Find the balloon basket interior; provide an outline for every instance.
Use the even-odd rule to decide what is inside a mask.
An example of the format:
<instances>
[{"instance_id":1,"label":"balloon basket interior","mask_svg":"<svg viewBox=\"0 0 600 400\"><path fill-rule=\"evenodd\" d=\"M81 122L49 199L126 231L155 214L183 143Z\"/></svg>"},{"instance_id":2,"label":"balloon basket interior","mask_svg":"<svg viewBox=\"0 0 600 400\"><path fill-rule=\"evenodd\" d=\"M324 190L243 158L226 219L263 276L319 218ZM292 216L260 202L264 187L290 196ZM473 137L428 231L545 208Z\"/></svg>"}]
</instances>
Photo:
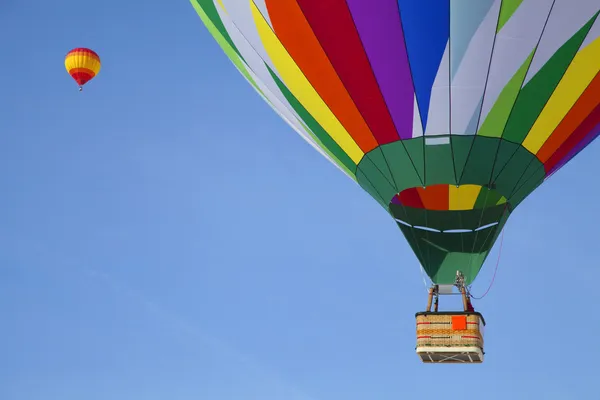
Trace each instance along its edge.
<instances>
[{"instance_id":1,"label":"balloon basket interior","mask_svg":"<svg viewBox=\"0 0 600 400\"><path fill-rule=\"evenodd\" d=\"M484 358L484 343L483 339L485 320L479 312L421 312L416 314L416 329L417 341L416 352L424 363L482 363Z\"/></svg>"}]
</instances>

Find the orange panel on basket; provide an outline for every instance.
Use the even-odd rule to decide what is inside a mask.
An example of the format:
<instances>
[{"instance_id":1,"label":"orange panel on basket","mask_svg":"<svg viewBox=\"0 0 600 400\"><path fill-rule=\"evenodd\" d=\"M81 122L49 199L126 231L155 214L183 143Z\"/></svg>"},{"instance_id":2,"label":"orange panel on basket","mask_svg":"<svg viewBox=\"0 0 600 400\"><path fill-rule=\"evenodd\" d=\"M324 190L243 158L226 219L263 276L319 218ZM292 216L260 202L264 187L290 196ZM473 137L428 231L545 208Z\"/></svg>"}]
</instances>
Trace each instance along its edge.
<instances>
[{"instance_id":1,"label":"orange panel on basket","mask_svg":"<svg viewBox=\"0 0 600 400\"><path fill-rule=\"evenodd\" d=\"M455 330L466 330L467 328L467 320L466 316L452 316L452 329Z\"/></svg>"}]
</instances>

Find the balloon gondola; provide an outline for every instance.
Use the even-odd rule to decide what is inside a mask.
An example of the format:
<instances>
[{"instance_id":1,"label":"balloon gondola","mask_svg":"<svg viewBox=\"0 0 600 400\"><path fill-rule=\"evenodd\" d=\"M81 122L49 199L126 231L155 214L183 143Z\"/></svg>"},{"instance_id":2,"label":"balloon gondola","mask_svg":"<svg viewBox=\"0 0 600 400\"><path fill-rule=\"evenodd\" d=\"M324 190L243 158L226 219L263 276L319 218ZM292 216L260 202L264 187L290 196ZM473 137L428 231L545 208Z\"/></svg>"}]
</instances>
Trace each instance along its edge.
<instances>
[{"instance_id":1,"label":"balloon gondola","mask_svg":"<svg viewBox=\"0 0 600 400\"><path fill-rule=\"evenodd\" d=\"M241 2L234 0L191 0L202 21L247 81L303 138L358 184L387 211L400 228L432 284L427 312L417 314L417 352L424 362L481 362L483 358L483 317L472 309L470 288L510 215L534 190L594 140L600 132L600 0L469 0L418 1L412 0L260 0ZM437 298L452 289L463 297L464 310L445 314L437 309Z\"/></svg>"}]
</instances>

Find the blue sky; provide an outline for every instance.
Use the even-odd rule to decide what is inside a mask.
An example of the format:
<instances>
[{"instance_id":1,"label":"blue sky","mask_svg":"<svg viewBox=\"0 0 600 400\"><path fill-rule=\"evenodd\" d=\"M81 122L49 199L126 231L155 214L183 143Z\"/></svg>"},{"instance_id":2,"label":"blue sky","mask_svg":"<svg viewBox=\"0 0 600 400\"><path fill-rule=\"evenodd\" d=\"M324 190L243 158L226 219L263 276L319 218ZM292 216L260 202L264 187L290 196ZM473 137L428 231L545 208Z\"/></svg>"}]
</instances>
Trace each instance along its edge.
<instances>
[{"instance_id":1,"label":"blue sky","mask_svg":"<svg viewBox=\"0 0 600 400\"><path fill-rule=\"evenodd\" d=\"M600 322L595 295L600 275L597 258L598 188L595 183L600 164L598 143L593 144L519 206L507 224L500 267L491 293L474 305L487 317L486 362L479 366L422 365L414 352L414 313L425 307L425 289L417 261L397 227L379 205L296 135L245 82L204 28L188 0L132 2L109 0L99 3L64 0L57 2L0 1L0 244L0 400L67 400L314 400L417 399L430 392L444 396L461 390L490 399L577 399L594 397L600 349L595 338ZM80 93L63 66L65 52L79 46L94 48L104 61L101 74ZM497 245L473 289L476 296L487 289L498 252ZM453 298L441 307L460 306Z\"/></svg>"}]
</instances>

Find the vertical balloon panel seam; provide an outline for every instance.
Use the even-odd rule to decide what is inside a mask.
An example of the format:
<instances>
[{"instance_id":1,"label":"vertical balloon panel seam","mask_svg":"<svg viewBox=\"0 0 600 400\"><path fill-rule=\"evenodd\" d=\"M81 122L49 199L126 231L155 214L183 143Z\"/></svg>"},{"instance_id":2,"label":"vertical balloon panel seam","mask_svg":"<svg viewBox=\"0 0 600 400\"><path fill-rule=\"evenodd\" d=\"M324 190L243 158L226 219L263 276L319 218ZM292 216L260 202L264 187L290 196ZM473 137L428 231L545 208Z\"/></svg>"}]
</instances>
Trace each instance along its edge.
<instances>
[{"instance_id":1,"label":"vertical balloon panel seam","mask_svg":"<svg viewBox=\"0 0 600 400\"><path fill-rule=\"evenodd\" d=\"M333 141L335 143L339 146L340 146L338 142L326 131L328 130L323 129L327 134ZM291 92L292 91L288 88L287 87L287 85L286 85L282 82L283 85L286 86L286 89ZM346 155L348 155L347 151L343 150L343 147L342 150ZM300 100L299 99L295 99L297 100L299 104L302 104ZM270 70L270 68L265 62L266 67ZM282 47L285 51L285 48L282 44ZM310 116L311 113L306 110ZM291 107L295 110L295 109L292 105ZM271 29L270 25L269 28L270 29ZM274 31L273 34L274 35L275 35ZM294 97L296 96L292 94ZM278 37L277 40L279 40ZM259 55L258 55L259 57L261 56ZM261 15L262 17L262 14ZM288 102L289 104L289 101Z\"/></svg>"},{"instance_id":2,"label":"vertical balloon panel seam","mask_svg":"<svg viewBox=\"0 0 600 400\"><path fill-rule=\"evenodd\" d=\"M595 78L600 72L600 62L598 62L598 66L596 71L588 82L582 89L573 102L564 112L563 116L551 130L535 150L536 144L528 146L526 145L534 140L541 135L534 135L540 131L538 125L544 116L548 120L548 114L552 114L554 110L547 111L546 108L556 102L558 97L563 93L559 92L565 90L565 86L574 87L564 80L569 79L573 79L574 71L569 74L569 70L578 62L582 64L588 65L587 60L579 60L586 56L584 53L586 49L582 46L585 41L585 37L580 47L563 75L557 85L553 93L536 119L532 127L523 141L523 146L528 148L532 152L538 153L543 144L549 139L552 134L565 119L571 110L575 107L577 102L586 91L592 84ZM593 41L589 46L595 45ZM595 23L600 21L596 18ZM595 49L591 47L590 52ZM599 41L596 45L600 45ZM596 68L592 68L592 71ZM541 138L537 140L539 142Z\"/></svg>"},{"instance_id":3,"label":"vertical balloon panel seam","mask_svg":"<svg viewBox=\"0 0 600 400\"><path fill-rule=\"evenodd\" d=\"M358 108L352 98L352 97L345 86L342 79L338 76L339 79L347 93L349 98L353 103L357 111L361 116L366 125L370 130L370 128L362 113ZM325 50L322 46L317 35L313 32L315 38L321 47L325 56L329 61L332 67L332 70L337 73L337 72ZM296 64L298 68L307 81L315 92L321 97L319 93L302 70L298 64ZM291 59L295 61L293 57L289 52L289 51L281 41L274 30L272 30L273 33L277 38L280 42L282 46L286 51L288 55ZM341 124L341 122L334 111L330 107L330 105L321 98L321 99L331 113L331 114L335 116ZM374 151L376 149L381 148L378 146L372 149L367 152L365 152L361 160L370 152ZM348 133L351 138L358 144L355 139L350 133L346 127L344 127ZM376 165L376 167L382 175L387 180L384 173ZM305 19L306 18L300 4L298 4L300 10L303 14ZM307 25L312 29L310 23L307 18ZM360 162L360 160L357 164L357 170ZM393 178L393 175L390 169L390 174ZM395 183L389 182L389 183L397 186ZM366 176L365 172L361 170L365 176ZM380 193L380 197L385 201L381 195ZM327 129L323 129L326 131L327 133ZM389 164L388 167L389 169Z\"/></svg>"},{"instance_id":4,"label":"vertical balloon panel seam","mask_svg":"<svg viewBox=\"0 0 600 400\"><path fill-rule=\"evenodd\" d=\"M550 68L549 64L553 57L557 56L560 51L564 50L566 45L577 38L584 30L588 26L587 30L584 35L580 38L579 43L570 60L560 77L552 88L552 92L548 97L544 103L543 106L523 140L523 144L525 142L528 136L547 106L549 102L555 100L556 90L560 87L563 80L576 61L579 61L583 48L583 44L592 27L597 19L598 13L597 13L589 19L579 30L564 43L559 48L550 58L547 63L540 67L538 73L542 73L546 69ZM530 82L536 77L535 75L531 77Z\"/></svg>"},{"instance_id":5,"label":"vertical balloon panel seam","mask_svg":"<svg viewBox=\"0 0 600 400\"><path fill-rule=\"evenodd\" d=\"M402 30L404 43L403 44L406 50L407 57L407 61L410 73L411 78L411 82L415 92L415 101L417 108L419 111L420 122L424 136L425 131L425 127L422 114L420 110L419 100L416 94L416 88L410 56L409 49L406 38L406 34L402 17L402 12L399 0L396 1L398 8L398 13ZM420 175L419 171L414 162L404 143L402 143L413 166L420 180L422 185L425 186L426 179L425 170L425 141L424 139L422 144L423 164L423 176Z\"/></svg>"},{"instance_id":6,"label":"vertical balloon panel seam","mask_svg":"<svg viewBox=\"0 0 600 400\"><path fill-rule=\"evenodd\" d=\"M328 110L336 119L348 134L348 135L357 146L362 147L358 143L356 139L351 135L347 127L343 125L339 118L336 114L331 108L329 104L321 97L321 95L313 85L309 78L305 74L304 72L296 62L295 60L281 40L277 35L273 28L272 30L273 34L281 44L281 45L286 52L292 61L293 60L299 70L312 89L319 97ZM367 151L361 149L364 153L361 159L370 151L374 150L372 148ZM334 66L330 62L333 71L337 73ZM346 88L344 87L347 93L349 98L352 99ZM301 4L297 4L301 12L302 12ZM313 33L319 43L318 38L313 30ZM324 49L322 49L324 54L328 58L326 53ZM361 113L361 116L366 125L366 123ZM310 27L310 23L307 21L308 26ZM357 165L361 162L358 160ZM251 0L253 4L255 0ZM360 114L360 109L359 111L357 107L357 110ZM324 130L329 133L327 129ZM343 81L339 80L341 81L343 86Z\"/></svg>"},{"instance_id":7,"label":"vertical balloon panel seam","mask_svg":"<svg viewBox=\"0 0 600 400\"><path fill-rule=\"evenodd\" d=\"M242 57L235 45L231 39L227 30L220 19L218 19L219 24L216 24L214 19L210 17L209 13L204 8L200 3L202 1L205 3L205 7L209 2L213 7L215 12L217 12L218 17L218 12L214 3L213 0L191 0L190 1L197 12L198 8L203 11L206 17L214 24L216 29L222 34L225 40L229 43L232 48L237 54L240 57Z\"/></svg>"},{"instance_id":8,"label":"vertical balloon panel seam","mask_svg":"<svg viewBox=\"0 0 600 400\"><path fill-rule=\"evenodd\" d=\"M354 65L366 67L363 71L364 79L360 79L361 82L369 82L368 86L361 86L359 89L356 85L357 79L348 80L348 75L341 76L338 71L339 67L348 64L337 59L337 63L332 59L333 47L324 45L323 40L329 37L329 34L321 32L318 35L315 29L315 24L320 27L330 25L329 23L323 24L322 15L318 13L313 16L313 22L307 15L306 5L315 3L298 1L299 7L324 51L351 97L375 136L377 145L381 146L383 138L379 139L377 135L382 135L385 129L375 131L369 122L375 120L374 111L381 111L385 110L382 115L392 129L396 139L390 142L393 142L400 138L376 78L371 64L358 31L353 17L346 0L337 0L332 3L338 5L337 11L344 11L345 19L333 19L344 25L339 28L343 27L348 28L348 40L355 39L356 47L351 47L357 59ZM377 99L368 103L370 104L379 103L375 108L361 110L354 96L365 94L365 90L373 91L369 94L374 94ZM337 55L347 59L349 52L336 52ZM368 110L371 118L367 118L365 114ZM336 51L341 46L335 46ZM349 46L344 46L344 48L349 48ZM361 104L364 108L365 103Z\"/></svg>"},{"instance_id":9,"label":"vertical balloon panel seam","mask_svg":"<svg viewBox=\"0 0 600 400\"><path fill-rule=\"evenodd\" d=\"M574 129L569 129L570 132L559 140L562 140L560 144L556 145L553 151L541 159L539 160L543 163L544 167L556 159L556 155L558 154L571 144L570 140L577 134L582 125L584 125L589 118L593 118L594 113L600 106L600 101L591 109L589 113L582 118L580 122L578 122L576 126L572 127ZM561 124L550 134L549 140L551 140L553 136L559 129L562 122L561 120ZM573 108L567 114L563 120L563 121L569 117L571 112ZM600 78L600 70L594 79L595 80ZM573 146L577 146L578 142L573 144ZM584 94L588 90L584 90ZM580 141L584 141L583 137ZM543 146L538 153L543 149ZM544 143L547 144L548 142Z\"/></svg>"},{"instance_id":10,"label":"vertical balloon panel seam","mask_svg":"<svg viewBox=\"0 0 600 400\"><path fill-rule=\"evenodd\" d=\"M536 154L544 164L558 151L569 138L577 128L593 111L597 104L593 105L589 113L579 116L579 110L585 107L578 104L587 100L592 96L590 104L594 104L596 100L600 103L600 96L595 96L594 88L600 93L600 71L599 71L571 109L568 112L563 121L559 124ZM572 121L573 118L577 118L577 122Z\"/></svg>"},{"instance_id":11,"label":"vertical balloon panel seam","mask_svg":"<svg viewBox=\"0 0 600 400\"><path fill-rule=\"evenodd\" d=\"M224 31L219 29L214 20L198 5L200 9L196 9L201 19L209 31L223 50L223 51L243 77L248 81L259 94L266 98L265 94L258 88L257 84L248 71L252 72L256 77L257 75L250 67L237 47L229 32L227 30L217 11L216 18L218 16L220 25L223 26ZM212 25L212 30L207 24L209 21ZM191 0L194 7L196 3L196 0ZM215 36L218 32L222 40ZM226 44L231 50L230 52L225 46ZM208 21L204 21L204 17L208 19Z\"/></svg>"},{"instance_id":12,"label":"vertical balloon panel seam","mask_svg":"<svg viewBox=\"0 0 600 400\"><path fill-rule=\"evenodd\" d=\"M557 169L550 173L546 170L546 166L547 162L545 163L541 163L541 165L536 172L541 168L545 170L545 177L544 181L548 180L553 174L559 170ZM569 136L565 142L553 153L553 155L559 152L567 141L577 130L581 125L581 123ZM571 160L580 152L588 146L585 146L582 148L561 166L559 169L566 164ZM562 159L568 157L568 151L561 159L555 162L555 165L559 165L564 160ZM586 136L583 136L579 142L573 144L572 149L576 148L579 143L585 140ZM529 181L525 181L519 188L519 189L515 191L515 195L525 184ZM600 109L600 105L595 108ZM585 123L585 119L584 121L583 123ZM588 132L586 135L590 133ZM528 178L531 179L532 177Z\"/></svg>"},{"instance_id":13,"label":"vertical balloon panel seam","mask_svg":"<svg viewBox=\"0 0 600 400\"><path fill-rule=\"evenodd\" d=\"M294 108L285 97L276 83L277 82L273 82L274 86L272 90L267 83L260 82L264 87L278 104L281 104L281 108L274 106L268 98L270 96L265 96L272 107L278 114L288 112L290 117L299 122L301 119ZM321 144L312 136L315 134L299 126L292 125L293 129L308 142L312 147L316 146L317 151L335 165L340 168L346 173L339 158L332 155L327 147ZM259 53L236 25L234 21L231 19L230 23L250 50L260 61L267 71L269 70L268 64L261 57ZM246 62L249 72L261 80L259 74ZM272 91L277 89L282 98ZM236 41L231 37L232 42L236 45ZM269 76L274 79L275 74ZM349 169L348 173L353 174ZM287 117L283 119L287 120ZM326 152L329 156L325 154Z\"/></svg>"},{"instance_id":14,"label":"vertical balloon panel seam","mask_svg":"<svg viewBox=\"0 0 600 400\"><path fill-rule=\"evenodd\" d=\"M552 165L556 166L562 162L563 158L568 157L571 151L579 146L583 142L585 142L587 136L596 130L600 121L600 102L594 108L590 114L585 119L572 133L562 146L557 151L545 164L545 168L547 166L551 167ZM556 156L561 157L556 160Z\"/></svg>"},{"instance_id":15,"label":"vertical balloon panel seam","mask_svg":"<svg viewBox=\"0 0 600 400\"><path fill-rule=\"evenodd\" d=\"M418 171L408 152L395 122L384 95L380 84L375 73L371 60L367 51L362 37L359 31L351 9L348 4L348 0L344 0L350 16L353 25L359 40L371 73L373 75L373 79L377 87L377 91L380 95L385 108L398 137L397 141L400 141L418 176ZM381 148L382 143L379 143L378 149L380 150L384 160L392 178L394 186L398 192L399 188L392 170L385 154ZM402 22L400 18L399 7L398 8L399 25L402 31ZM412 71L411 73L411 83L414 89L414 84L412 81ZM409 71L410 69L410 63L409 66ZM406 46L405 49L407 51ZM360 111L362 116L362 112Z\"/></svg>"},{"instance_id":16,"label":"vertical balloon panel seam","mask_svg":"<svg viewBox=\"0 0 600 400\"><path fill-rule=\"evenodd\" d=\"M527 85L533 85L536 78L539 73L548 73L550 67L549 63L557 56L560 51L564 51L566 48L565 46L571 41L575 39L577 35L581 33L585 26L589 24L588 32L592 25L590 20L582 27L550 57L547 63L542 66L536 74L537 75L532 76L528 83L523 86L520 93L528 90ZM585 38L584 35L577 49L574 53L566 67L562 73L560 78L552 88L552 91L541 107L540 111L531 123L531 127L529 129L534 126L536 122L543 110L553 97L556 90L559 86L566 73L571 66L578 53ZM508 161L496 176L496 180L508 164L516 152L516 149L515 151ZM521 147L525 147L523 144L529 132L529 130L520 143ZM507 124L507 127L510 123L510 119ZM515 102L515 106L518 100L518 98ZM505 131L508 129L505 125ZM530 152L532 150L526 149Z\"/></svg>"},{"instance_id":17,"label":"vertical balloon panel seam","mask_svg":"<svg viewBox=\"0 0 600 400\"><path fill-rule=\"evenodd\" d=\"M357 33L371 70L383 100L398 135L401 140L412 138L412 121L414 102L414 89L411 78L403 36L402 24L399 14L396 0L388 0L380 1L376 7L363 0L345 0L347 5L354 28Z\"/></svg>"},{"instance_id":18,"label":"vertical balloon panel seam","mask_svg":"<svg viewBox=\"0 0 600 400\"><path fill-rule=\"evenodd\" d=\"M352 99L350 95L336 71L323 47L322 47L305 16L302 14L308 27L313 35L316 42L319 46L328 62L332 72L336 74L340 83L348 98L352 103L357 113L361 117L362 121L368 129L374 144L378 144L364 117ZM290 57L296 64L315 92L322 96L317 89L312 83L301 67L296 61L279 36L272 26L272 31L281 43L283 47L287 52ZM340 122L340 123L346 130L350 136L359 146L365 153L365 154L377 147L369 148L368 150L359 144L357 139L350 133L352 127L346 127L337 114L326 101L322 98L323 102L328 106L332 114L336 116ZM300 11L302 13L301 7L297 4Z\"/></svg>"},{"instance_id":19,"label":"vertical balloon panel seam","mask_svg":"<svg viewBox=\"0 0 600 400\"><path fill-rule=\"evenodd\" d=\"M301 4L298 2L298 7L306 20L325 56L328 60L341 83L348 94L348 96L356 108L361 117L371 132L377 144L375 148L371 149L367 152L365 152L365 156L376 149L380 148L381 145L375 135L371 126L364 115L362 110L358 106L347 87L347 85L339 74L329 55L321 42L319 37L314 30L303 9ZM384 155L382 151L382 154L393 181L391 184L397 189L398 185L395 181L394 176ZM352 15L346 1L344 0L345 3L353 23ZM367 63L369 60L364 48L362 47ZM378 90L380 95L381 95L383 103L386 104L380 89ZM387 180L384 173L376 165L376 167L382 174L385 178ZM371 67L370 71L373 75L373 79L377 82ZM359 41L360 37L358 31L356 31ZM391 116L388 109L388 114L391 120ZM397 129L395 134L398 134ZM356 26L354 24L355 30L356 30Z\"/></svg>"},{"instance_id":20,"label":"vertical balloon panel seam","mask_svg":"<svg viewBox=\"0 0 600 400\"><path fill-rule=\"evenodd\" d=\"M257 83L253 82L254 78L247 76L251 74L260 80L259 74L245 61L243 56L238 48L238 53L240 54L240 58L247 70L245 75L244 71L240 71L245 78L249 80L252 85L265 99L278 114L284 116L283 112L287 111L293 119L298 120L299 116L294 111L293 107L286 100L280 90L279 92L283 97L281 100L271 89L268 84L261 82L264 87L272 98L282 105L281 109L273 104L273 103L265 93L259 88ZM261 58L259 54L250 42L236 25L232 18L226 17L230 20L228 22L237 32L243 41L244 40L247 46L263 64L268 69L268 64ZM299 131L302 131L302 127L292 126L295 131L313 146L320 147L318 143L312 137L310 132L306 130L304 135ZM326 148L316 148L326 158L333 163L339 166L337 158L329 159L322 151L328 152ZM237 48L236 42L228 30L228 35L230 36L231 42ZM227 14L227 11L222 4L223 11ZM225 24L221 19L221 23L225 26ZM279 89L276 84L274 88ZM289 118L283 117L285 121Z\"/></svg>"},{"instance_id":21,"label":"vertical balloon panel seam","mask_svg":"<svg viewBox=\"0 0 600 400\"><path fill-rule=\"evenodd\" d=\"M452 35L451 31L452 23L452 0L447 0L449 12L448 13L448 103L448 130L449 136L451 139L452 129ZM454 154L453 141L449 138L450 151L453 168L454 183L458 186L458 182L456 170L456 164ZM427 162L424 163L427 165Z\"/></svg>"},{"instance_id":22,"label":"vertical balloon panel seam","mask_svg":"<svg viewBox=\"0 0 600 400\"><path fill-rule=\"evenodd\" d=\"M488 71L486 77L481 103L483 105L489 82L489 78L494 57L494 53L500 22L500 18L502 11L502 7L504 3L501 1L500 10L498 14L497 24L493 42L488 65ZM464 174L467 165L476 139L477 141L478 134L480 127L481 121L481 117L483 113L483 108L484 107L480 107L474 137L472 141L468 152L465 161L465 165L458 181L459 186L461 184Z\"/></svg>"},{"instance_id":23,"label":"vertical balloon panel seam","mask_svg":"<svg viewBox=\"0 0 600 400\"><path fill-rule=\"evenodd\" d=\"M469 149L460 178L457 179L457 185L461 184L474 144L477 139L477 133L479 129L483 107L480 107L474 136ZM489 77L493 60L494 60L494 51L497 37L497 33L495 33L490 54L482 98L481 103L483 105L489 81ZM471 251L468 275L469 278L472 272L474 257L473 253L479 233L477 230ZM502 2L501 2L496 25L496 32L498 29L502 6ZM482 207L481 211L480 222L482 221L486 208ZM484 201L487 201L490 191L488 190ZM450 109L450 122L452 117L452 113ZM463 252L464 250L464 240L463 242ZM451 43L451 37L448 42ZM453 104L451 100L449 104Z\"/></svg>"},{"instance_id":24,"label":"vertical balloon panel seam","mask_svg":"<svg viewBox=\"0 0 600 400\"><path fill-rule=\"evenodd\" d=\"M402 44L405 49L407 58L407 62L411 80L412 87L415 92L414 100L420 120L420 122L424 135L425 129L422 116L419 107L419 101L416 95L416 88L410 58L403 21L402 18L402 13L400 3L396 0L396 2L398 9L398 15L400 22L400 27L402 31L403 42ZM422 144L423 164L423 175L422 177L411 155L403 141L401 140L404 149L412 165L415 170L416 174L421 182L421 185L425 185L425 148L424 139Z\"/></svg>"},{"instance_id":25,"label":"vertical balloon panel seam","mask_svg":"<svg viewBox=\"0 0 600 400\"><path fill-rule=\"evenodd\" d=\"M303 77L306 82L308 87L312 90L314 96L316 96L322 104L330 117L333 118L332 122L342 128L341 134L342 132L345 139L350 139L351 142L361 154L361 160L364 156L364 153L356 141L347 131L320 95L314 88L303 72L296 63L270 26L265 22L268 29L286 55L302 77ZM257 11L264 22L264 18L260 12L256 7L253 0L251 0L252 10L255 14ZM338 143L342 149L342 144ZM348 154L348 150L343 150ZM358 163L359 160L353 160ZM316 105L320 108L322 106ZM339 140L333 139L337 142ZM298 98L301 103L302 101Z\"/></svg>"},{"instance_id":26,"label":"vertical balloon panel seam","mask_svg":"<svg viewBox=\"0 0 600 400\"><path fill-rule=\"evenodd\" d=\"M349 159L345 162L341 161L339 154L337 157L340 161L343 164L352 171L351 165L354 170L353 172L356 176L356 170L357 164L355 164L350 157L339 145L304 107L279 78L277 78L274 72L271 72L271 68L267 66L269 73L271 73L276 84L285 88L286 92L282 91L283 95L291 106L296 112L304 123L309 126L315 125L321 132L324 137L319 139L324 143L325 138L329 138L333 145L337 146L337 150L325 145L333 154L339 152ZM302 109L298 110L287 96L289 95ZM316 136L319 137L319 133L317 133L314 128L310 128ZM306 116L302 117L305 114L312 119L309 123Z\"/></svg>"},{"instance_id":27,"label":"vertical balloon panel seam","mask_svg":"<svg viewBox=\"0 0 600 400\"><path fill-rule=\"evenodd\" d=\"M544 168L544 163L538 158L537 154L533 153L521 143L520 146L522 147L534 156L517 181L510 195L511 197L517 193L524 185L528 183L530 179L536 176L536 172L541 168ZM582 40L577 51L571 59L560 79L554 87L552 93L545 102L541 112L536 118L533 123L534 125L548 103L552 99L557 88L578 55L590 29L597 18L600 12L595 14L586 24L590 24L588 31ZM518 185L523 178L534 159L537 159L541 165L537 167L531 175L523 181L522 185ZM518 149L517 147L511 156L504 166L498 173L496 176L497 179L515 155ZM572 40L585 26L581 28L568 40ZM568 114L567 112L560 120L559 124L565 119ZM564 43L556 52L560 51L567 42ZM539 73L544 69L545 65L540 68ZM530 83L535 77L535 76L531 78ZM590 25L591 19L593 21ZM527 136L523 139L526 140Z\"/></svg>"},{"instance_id":28,"label":"vertical balloon panel seam","mask_svg":"<svg viewBox=\"0 0 600 400\"><path fill-rule=\"evenodd\" d=\"M278 114L281 113L269 99L261 90L253 80L249 73L253 73L256 77L257 75L253 71L253 70L245 61L243 57L237 48L236 44L224 25L223 21L219 21L225 30L227 37L222 34L225 34L214 25L214 29L222 36L225 43L222 44L222 46L226 44L231 47L234 52L230 54L230 58L234 65L240 72L248 81L271 106ZM328 160L334 164L339 168L341 168L341 163L337 157L333 156L331 160L326 154L322 153ZM293 117L297 117L293 112L293 107L288 103L287 107L283 102L282 106L288 110ZM205 14L205 17L209 19L210 22L214 24L214 20ZM259 57L260 58L259 54L254 50L252 46L248 41L248 44ZM313 143L309 143L314 146L320 146L316 141ZM236 60L231 57L238 58L240 65L237 65ZM323 146L322 150L328 153L328 149ZM239 34L244 38L243 33L238 29ZM231 20L231 24L235 27L235 23ZM301 134L303 138L308 140L308 138ZM216 17L220 17L217 10ZM305 132L310 136L312 132ZM270 93L274 98L278 98L271 93ZM243 70L247 67L247 71ZM283 119L287 121L287 117ZM220 41L216 38L218 43ZM226 54L228 53L224 48ZM266 89L270 89L267 86ZM205 10L200 10L203 12Z\"/></svg>"},{"instance_id":29,"label":"vertical balloon panel seam","mask_svg":"<svg viewBox=\"0 0 600 400\"><path fill-rule=\"evenodd\" d=\"M521 145L520 143L514 142L504 137L504 133L506 132L506 128L520 96L522 92L522 87L535 55L541 41L543 37L556 0L553 0L552 6L550 8L536 44L530 56L531 60L527 64L521 83L521 88L517 93L513 102L512 103L511 108L507 116L502 132L499 137L500 141L498 143L495 154L494 161L492 164L492 169L490 175L489 185L492 185L496 178L500 175L504 168L510 161L516 152L516 150L495 177L494 174L496 168L497 160L502 142L505 141Z\"/></svg>"},{"instance_id":30,"label":"vertical balloon panel seam","mask_svg":"<svg viewBox=\"0 0 600 400\"><path fill-rule=\"evenodd\" d=\"M522 92L522 87L517 94L513 103L510 111L506 120L507 121L504 127L502 132L499 137L500 141L498 143L495 154L493 163L492 164L492 168L490 173L489 184L491 186L494 180L494 173L500 148L503 140L505 140L503 137L506 130L506 125L509 121L519 97ZM542 39L547 26L555 4L557 0L553 0L552 6L551 6L539 36L537 43L534 48L532 57L532 61ZM531 65L531 61L528 65L523 78L523 83ZM510 158L508 162L506 163L510 162Z\"/></svg>"}]
</instances>

